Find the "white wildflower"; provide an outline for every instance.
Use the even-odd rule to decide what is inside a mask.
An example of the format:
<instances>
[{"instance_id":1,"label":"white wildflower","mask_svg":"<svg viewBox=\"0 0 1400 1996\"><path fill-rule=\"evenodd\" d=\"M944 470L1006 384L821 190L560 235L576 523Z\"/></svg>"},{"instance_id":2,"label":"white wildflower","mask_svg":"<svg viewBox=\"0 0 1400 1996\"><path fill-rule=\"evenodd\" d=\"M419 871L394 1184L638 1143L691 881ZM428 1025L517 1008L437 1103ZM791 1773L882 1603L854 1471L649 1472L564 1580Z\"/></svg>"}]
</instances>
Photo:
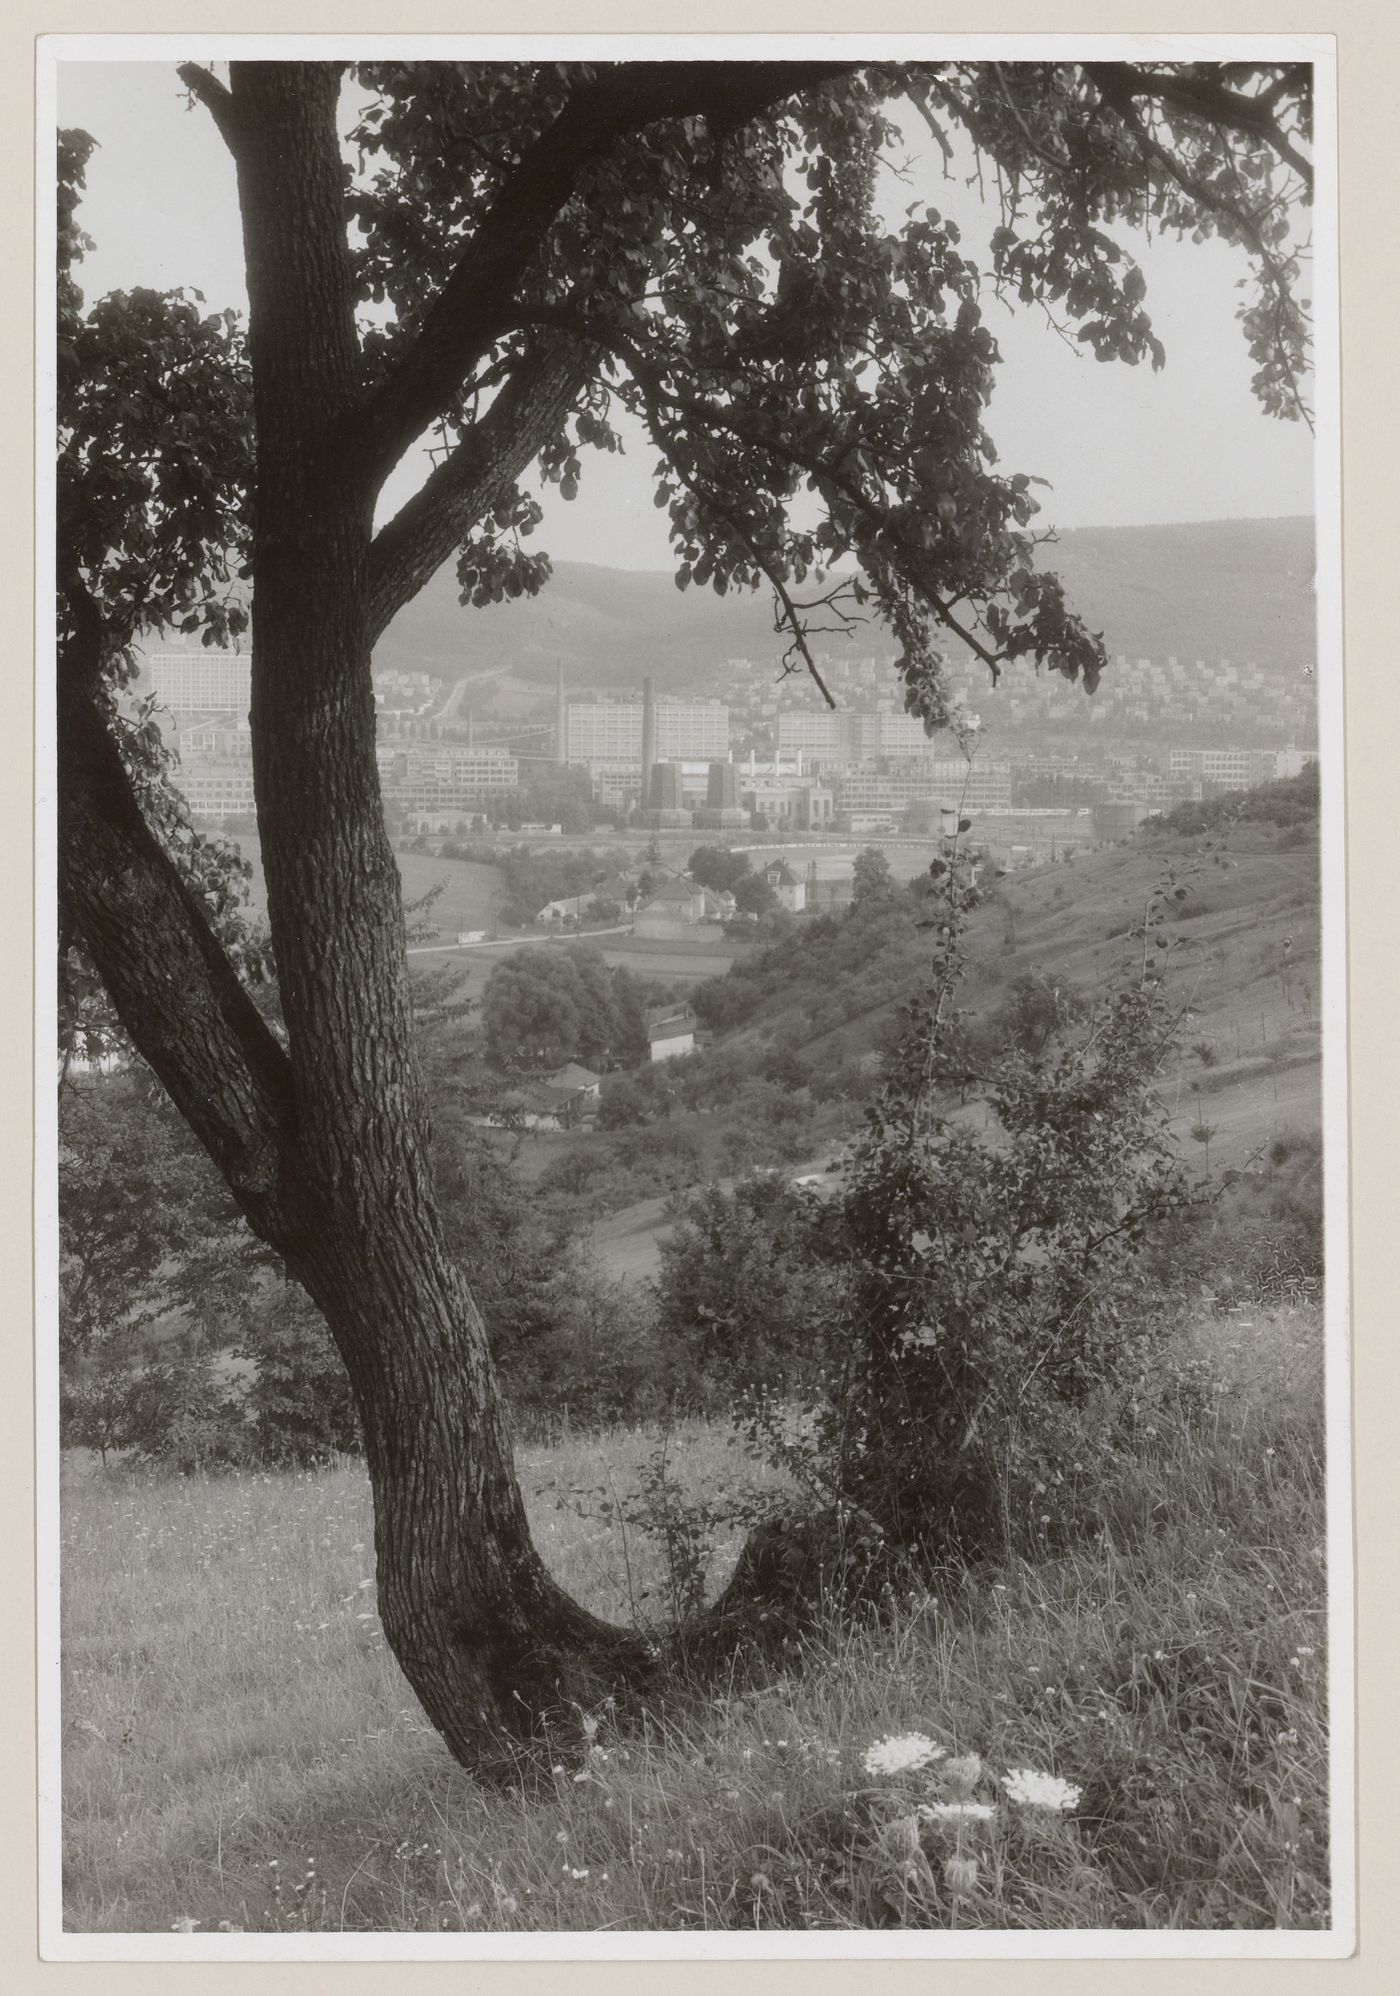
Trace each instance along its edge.
<instances>
[{"instance_id":1,"label":"white wildflower","mask_svg":"<svg viewBox=\"0 0 1400 1996\"><path fill-rule=\"evenodd\" d=\"M875 1742L867 1749L862 1762L865 1772L872 1777L891 1776L918 1770L943 1757L945 1750L922 1733L888 1736Z\"/></svg>"},{"instance_id":2,"label":"white wildflower","mask_svg":"<svg viewBox=\"0 0 1400 1996\"><path fill-rule=\"evenodd\" d=\"M951 1827L959 1827L970 1824L991 1821L995 1814L995 1804L968 1800L943 1802L927 1805L921 1805L918 1812L921 1818Z\"/></svg>"},{"instance_id":3,"label":"white wildflower","mask_svg":"<svg viewBox=\"0 0 1400 1996\"><path fill-rule=\"evenodd\" d=\"M1082 1792L1080 1788L1052 1774L1026 1769L1011 1769L1002 1779L1009 1799L1023 1806L1058 1811L1069 1811L1078 1806Z\"/></svg>"}]
</instances>

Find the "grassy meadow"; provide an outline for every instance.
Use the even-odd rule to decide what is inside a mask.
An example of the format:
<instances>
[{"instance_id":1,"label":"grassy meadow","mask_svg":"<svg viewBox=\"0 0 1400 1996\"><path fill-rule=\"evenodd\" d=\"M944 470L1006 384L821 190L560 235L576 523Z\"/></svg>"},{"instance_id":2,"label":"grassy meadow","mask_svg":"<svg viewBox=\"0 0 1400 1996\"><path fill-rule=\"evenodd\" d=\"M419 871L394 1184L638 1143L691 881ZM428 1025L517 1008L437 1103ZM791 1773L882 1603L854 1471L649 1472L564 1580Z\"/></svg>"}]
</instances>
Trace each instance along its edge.
<instances>
[{"instance_id":1,"label":"grassy meadow","mask_svg":"<svg viewBox=\"0 0 1400 1996\"><path fill-rule=\"evenodd\" d=\"M946 1577L866 1627L824 1630L768 1682L695 1685L639 1727L593 1713L590 1751L512 1789L482 1789L453 1764L418 1711L378 1631L368 1488L359 1464L315 1474L166 1479L67 1461L63 1498L65 1891L70 1931L392 1930L1316 1927L1328 1924L1325 1566L1321 1324L1315 1311L1239 1311L1183 1333L1182 1361L1210 1377L1192 1418L1148 1430L1133 1472L1104 1491L1102 1535L1054 1555ZM667 1594L656 1545L613 1527L601 1504L634 1488L656 1437L629 1430L520 1451L521 1475L543 1550L564 1583L605 1615L659 1614ZM676 1479L697 1494L776 1479L718 1428L688 1427L670 1440ZM881 1736L917 1733L960 1758L957 1767L872 1776L861 1757ZM1071 1814L1012 1807L997 1783L1013 1767L1054 1772L1081 1792ZM737 1553L738 1531L713 1548L715 1581Z\"/></svg>"}]
</instances>

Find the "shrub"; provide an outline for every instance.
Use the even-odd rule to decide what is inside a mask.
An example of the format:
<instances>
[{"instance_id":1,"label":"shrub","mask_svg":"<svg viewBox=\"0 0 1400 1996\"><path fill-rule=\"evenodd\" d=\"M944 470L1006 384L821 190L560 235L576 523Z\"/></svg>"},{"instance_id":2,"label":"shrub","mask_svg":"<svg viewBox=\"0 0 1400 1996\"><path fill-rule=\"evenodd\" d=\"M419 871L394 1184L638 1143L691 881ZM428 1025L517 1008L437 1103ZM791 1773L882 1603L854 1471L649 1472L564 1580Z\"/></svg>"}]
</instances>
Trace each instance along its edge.
<instances>
[{"instance_id":1,"label":"shrub","mask_svg":"<svg viewBox=\"0 0 1400 1996\"><path fill-rule=\"evenodd\" d=\"M626 1128L645 1122L651 1110L651 1105L646 1094L633 1079L623 1076L609 1081L601 1091L596 1127L604 1131Z\"/></svg>"},{"instance_id":2,"label":"shrub","mask_svg":"<svg viewBox=\"0 0 1400 1996\"><path fill-rule=\"evenodd\" d=\"M817 1492L856 1505L897 1544L929 1557L971 1557L1016 1546L1038 1515L1036 1503L1092 1402L1119 1407L1124 1381L1149 1370L1151 1332L1133 1319L1133 1262L1154 1225L1188 1198L1153 1082L1170 1035L1159 991L1159 956L1144 965L1142 987L1113 997L1075 1038L1005 1053L985 1083L995 1131L975 1132L938 1114L937 1100L962 1069L955 992L965 970L961 932L978 894L954 842L936 867L929 926L937 932L929 994L906 1013L904 1040L890 1059L886 1083L846 1161L841 1200L812 1211L795 1253L828 1268L840 1294L824 1338L825 1392L797 1443L760 1395L748 1414L750 1432Z\"/></svg>"},{"instance_id":3,"label":"shrub","mask_svg":"<svg viewBox=\"0 0 1400 1996\"><path fill-rule=\"evenodd\" d=\"M184 1330L155 1339L138 1334L118 1335L60 1359L60 1438L63 1446L95 1448L105 1464L112 1452L132 1460L188 1473L247 1462L257 1454L242 1394L220 1377L215 1355L197 1330Z\"/></svg>"},{"instance_id":4,"label":"shrub","mask_svg":"<svg viewBox=\"0 0 1400 1996\"><path fill-rule=\"evenodd\" d=\"M360 1431L347 1373L320 1314L297 1285L285 1281L267 1287L250 1301L235 1352L252 1365L253 1375L245 1396L250 1449L260 1461L281 1466L308 1466L362 1450Z\"/></svg>"},{"instance_id":5,"label":"shrub","mask_svg":"<svg viewBox=\"0 0 1400 1996\"><path fill-rule=\"evenodd\" d=\"M931 1117L919 1094L887 1092L849 1163L842 1212L822 1234L823 1248L847 1265L853 1292L849 1349L841 1355L842 1396L822 1411L828 1456L840 1466L841 1492L873 1514L896 1541L935 1553L977 1554L1013 1544L1032 1511L1035 1489L1061 1452L1065 1410L1081 1407L1139 1360L1142 1334L1127 1321L1125 1276L1150 1222L1185 1198L1150 1079L1160 1052L1162 1019L1152 998L1125 994L1108 1008L1092 1035L1042 1064L1021 1053L1005 1059L987 1097L999 1129L994 1138Z\"/></svg>"},{"instance_id":6,"label":"shrub","mask_svg":"<svg viewBox=\"0 0 1400 1996\"><path fill-rule=\"evenodd\" d=\"M810 1193L791 1187L780 1173L767 1172L742 1179L729 1193L713 1185L691 1196L681 1222L662 1241L657 1306L660 1333L679 1344L697 1374L727 1381L731 1388L760 1386L784 1392L802 1383L811 1384L835 1329L842 1291L841 1276L812 1254L811 1234L817 1202Z\"/></svg>"},{"instance_id":7,"label":"shrub","mask_svg":"<svg viewBox=\"0 0 1400 1996\"><path fill-rule=\"evenodd\" d=\"M578 1429L589 1430L659 1418L675 1409L701 1407L711 1396L685 1351L660 1334L646 1292L607 1276L576 1252L540 1291L529 1335L519 1335L520 1325L498 1326L492 1342L503 1391L517 1429L533 1435Z\"/></svg>"},{"instance_id":8,"label":"shrub","mask_svg":"<svg viewBox=\"0 0 1400 1996\"><path fill-rule=\"evenodd\" d=\"M1272 1144L1264 1160L1250 1170L1228 1173L1213 1199L1183 1208L1151 1248L1146 1275L1154 1288L1195 1296L1203 1289L1222 1307L1238 1303L1294 1301L1321 1296L1324 1263L1322 1147L1320 1135L1285 1132Z\"/></svg>"},{"instance_id":9,"label":"shrub","mask_svg":"<svg viewBox=\"0 0 1400 1996\"><path fill-rule=\"evenodd\" d=\"M786 1089L795 1090L808 1087L812 1078L812 1064L792 1047L780 1045L767 1052L762 1070L765 1079Z\"/></svg>"}]
</instances>

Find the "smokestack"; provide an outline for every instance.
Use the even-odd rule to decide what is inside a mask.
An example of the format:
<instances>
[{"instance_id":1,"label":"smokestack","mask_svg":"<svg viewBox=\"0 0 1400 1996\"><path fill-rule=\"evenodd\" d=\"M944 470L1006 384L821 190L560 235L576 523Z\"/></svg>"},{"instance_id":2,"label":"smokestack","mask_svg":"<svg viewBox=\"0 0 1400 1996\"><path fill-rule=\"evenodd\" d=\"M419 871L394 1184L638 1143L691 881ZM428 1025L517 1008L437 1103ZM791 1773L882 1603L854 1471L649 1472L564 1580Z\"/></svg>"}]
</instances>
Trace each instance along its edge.
<instances>
[{"instance_id":1,"label":"smokestack","mask_svg":"<svg viewBox=\"0 0 1400 1996\"><path fill-rule=\"evenodd\" d=\"M557 667L555 725L555 762L562 767L567 761L567 722L563 665L561 660Z\"/></svg>"},{"instance_id":2,"label":"smokestack","mask_svg":"<svg viewBox=\"0 0 1400 1996\"><path fill-rule=\"evenodd\" d=\"M656 757L656 724L653 676L644 676L641 752L641 794L644 809L649 802L651 792L652 770Z\"/></svg>"}]
</instances>

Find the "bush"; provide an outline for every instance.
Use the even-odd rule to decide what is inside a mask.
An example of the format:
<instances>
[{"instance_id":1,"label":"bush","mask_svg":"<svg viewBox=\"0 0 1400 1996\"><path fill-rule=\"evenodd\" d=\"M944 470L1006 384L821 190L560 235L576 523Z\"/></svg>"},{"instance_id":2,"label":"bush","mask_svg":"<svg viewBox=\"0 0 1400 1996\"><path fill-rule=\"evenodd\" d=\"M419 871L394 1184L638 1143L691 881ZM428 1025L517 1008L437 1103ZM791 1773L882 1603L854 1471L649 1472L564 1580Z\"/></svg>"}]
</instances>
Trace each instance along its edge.
<instances>
[{"instance_id":1,"label":"bush","mask_svg":"<svg viewBox=\"0 0 1400 1996\"><path fill-rule=\"evenodd\" d=\"M812 1063L792 1047L780 1045L769 1051L764 1060L762 1072L766 1080L788 1090L799 1090L809 1087L813 1074Z\"/></svg>"},{"instance_id":2,"label":"bush","mask_svg":"<svg viewBox=\"0 0 1400 1996\"><path fill-rule=\"evenodd\" d=\"M937 1561L1029 1547L1047 1509L1040 1501L1091 1413L1107 1444L1135 1403L1128 1383L1151 1375L1155 1329L1136 1316L1135 1261L1153 1228L1189 1198L1153 1083L1170 1036L1153 961L1140 988L1117 995L1073 1039L1042 1036L1003 1055L985 1079L985 1097L997 1128L981 1133L945 1119L935 1105L962 1072L961 1021L952 999L966 967L961 934L978 892L954 846L933 870L940 911L928 996L907 1010L903 1040L888 1062L886 1083L846 1161L840 1201L813 1207L790 1252L795 1263L826 1267L837 1295L820 1328L825 1390L796 1438L771 1394L757 1393L746 1415L749 1432L826 1501L843 1500L876 1522L894 1545Z\"/></svg>"},{"instance_id":3,"label":"bush","mask_svg":"<svg viewBox=\"0 0 1400 1996\"><path fill-rule=\"evenodd\" d=\"M1321 1298L1324 1268L1322 1147L1320 1135L1286 1132L1272 1143L1264 1161L1253 1170L1230 1173L1212 1200L1182 1209L1151 1249L1146 1275L1155 1288L1195 1297L1203 1290L1222 1308L1239 1303L1267 1304Z\"/></svg>"},{"instance_id":4,"label":"bush","mask_svg":"<svg viewBox=\"0 0 1400 1996\"><path fill-rule=\"evenodd\" d=\"M596 1122L598 1130L607 1131L631 1127L645 1122L651 1112L652 1105L647 1095L635 1080L624 1076L611 1080L602 1088Z\"/></svg>"},{"instance_id":5,"label":"bush","mask_svg":"<svg viewBox=\"0 0 1400 1996\"><path fill-rule=\"evenodd\" d=\"M742 1179L729 1193L713 1185L692 1196L678 1225L661 1242L662 1267L656 1290L659 1332L682 1349L695 1374L727 1382L728 1388L761 1387L785 1393L801 1384L812 1385L825 1352L835 1334L842 1295L841 1276L812 1253L811 1236L817 1202L810 1193L792 1187L780 1173L768 1172Z\"/></svg>"},{"instance_id":6,"label":"bush","mask_svg":"<svg viewBox=\"0 0 1400 1996\"><path fill-rule=\"evenodd\" d=\"M159 1340L118 1334L83 1351L60 1352L60 1439L62 1446L95 1448L105 1465L110 1454L187 1473L248 1462L256 1454L242 1397L219 1379L214 1356L197 1332L185 1331Z\"/></svg>"},{"instance_id":7,"label":"bush","mask_svg":"<svg viewBox=\"0 0 1400 1996\"><path fill-rule=\"evenodd\" d=\"M660 1335L646 1293L603 1274L588 1259L575 1254L541 1290L534 1324L527 1335L518 1335L520 1325L497 1325L492 1348L515 1429L535 1437L657 1419L676 1409L700 1407L709 1398L703 1381L683 1350Z\"/></svg>"},{"instance_id":8,"label":"bush","mask_svg":"<svg viewBox=\"0 0 1400 1996\"><path fill-rule=\"evenodd\" d=\"M246 1396L250 1448L259 1461L280 1466L310 1466L344 1454L359 1454L362 1442L348 1376L323 1319L297 1284L283 1282L267 1287L251 1301L244 1320L236 1355L251 1362L253 1374Z\"/></svg>"},{"instance_id":9,"label":"bush","mask_svg":"<svg viewBox=\"0 0 1400 1996\"><path fill-rule=\"evenodd\" d=\"M1032 1499L1063 1447L1065 1416L1142 1364L1142 1339L1127 1313L1130 1262L1150 1223L1186 1198L1151 1083L1164 1023L1152 998L1126 994L1109 1008L1092 1035L1042 1064L1021 1053L1005 1060L986 1096L999 1128L986 1136L932 1118L917 1096L887 1095L850 1162L842 1210L821 1229L822 1248L847 1268L851 1291L850 1336L840 1361L844 1390L821 1414L828 1460L839 1465L841 1492L875 1516L892 1539L927 1553L965 1557L1013 1546L1033 1511Z\"/></svg>"}]
</instances>

